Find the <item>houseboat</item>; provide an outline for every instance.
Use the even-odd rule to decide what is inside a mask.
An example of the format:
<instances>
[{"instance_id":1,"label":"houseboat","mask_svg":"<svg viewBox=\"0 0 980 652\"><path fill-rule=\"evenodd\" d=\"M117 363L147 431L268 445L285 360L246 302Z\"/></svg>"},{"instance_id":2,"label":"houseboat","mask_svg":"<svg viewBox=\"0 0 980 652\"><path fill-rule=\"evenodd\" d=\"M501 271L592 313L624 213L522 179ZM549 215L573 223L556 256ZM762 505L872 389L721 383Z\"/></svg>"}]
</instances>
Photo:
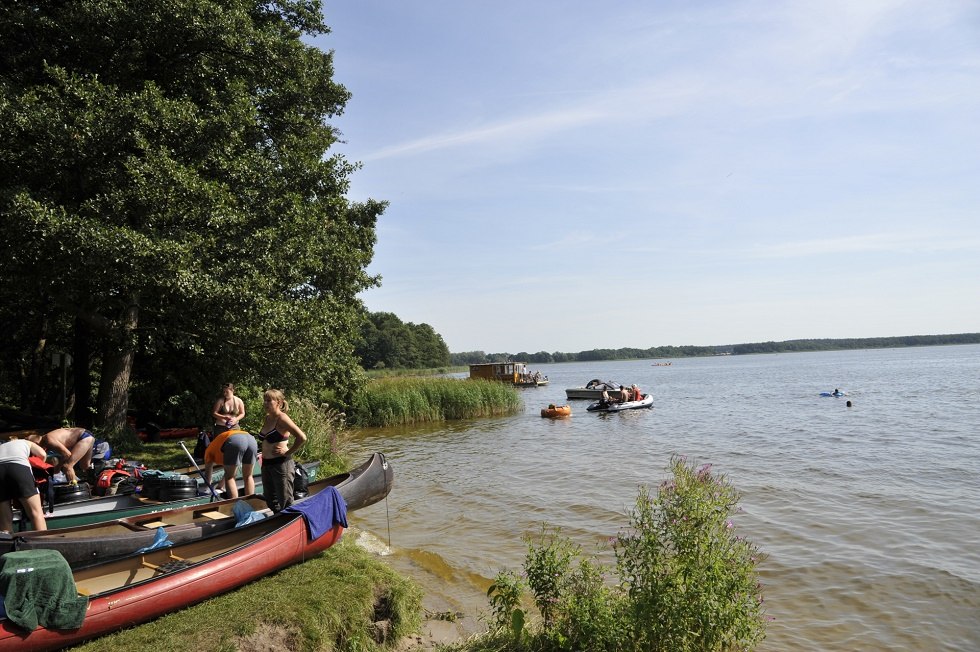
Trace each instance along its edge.
<instances>
[{"instance_id":1,"label":"houseboat","mask_svg":"<svg viewBox=\"0 0 980 652\"><path fill-rule=\"evenodd\" d=\"M492 363L469 364L469 379L482 379L508 382L518 387L534 387L548 384L548 378L537 372L530 372L525 362L498 362Z\"/></svg>"}]
</instances>

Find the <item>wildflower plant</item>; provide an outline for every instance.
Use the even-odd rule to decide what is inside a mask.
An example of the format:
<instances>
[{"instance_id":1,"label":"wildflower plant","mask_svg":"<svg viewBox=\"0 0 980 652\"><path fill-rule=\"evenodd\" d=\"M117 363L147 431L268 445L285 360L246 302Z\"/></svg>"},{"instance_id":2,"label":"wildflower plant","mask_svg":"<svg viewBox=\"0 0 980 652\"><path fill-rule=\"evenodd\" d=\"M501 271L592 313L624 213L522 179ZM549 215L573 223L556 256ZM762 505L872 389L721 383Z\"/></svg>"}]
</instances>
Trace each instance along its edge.
<instances>
[{"instance_id":1,"label":"wildflower plant","mask_svg":"<svg viewBox=\"0 0 980 652\"><path fill-rule=\"evenodd\" d=\"M656 496L651 496L647 488L642 486L630 517L630 529L620 535L614 546L621 585L627 596L631 614L632 636L636 649L663 650L749 650L764 638L765 618L756 564L762 556L754 545L736 534L731 518L736 512L740 495L724 477L713 473L709 464L697 468L676 455L669 463L673 478L662 483Z\"/></svg>"},{"instance_id":2,"label":"wildflower plant","mask_svg":"<svg viewBox=\"0 0 980 652\"><path fill-rule=\"evenodd\" d=\"M595 557L584 558L580 549L554 529L543 528L538 538L524 537L529 550L524 563L526 582L508 570L499 574L489 593L497 625L494 631L498 636L509 630L514 650L577 650L603 652L666 650L673 651L737 651L753 649L765 636L766 619L756 565L764 557L753 544L736 534L733 520L740 496L724 476L713 473L710 464L698 467L675 455L670 463L671 478L663 482L655 496L641 486L626 530L612 541L616 560L613 578ZM526 613L519 607L525 586L530 590L542 621L533 627L526 624Z\"/></svg>"},{"instance_id":3,"label":"wildflower plant","mask_svg":"<svg viewBox=\"0 0 980 652\"><path fill-rule=\"evenodd\" d=\"M500 572L488 590L487 594L492 613L491 630L495 632L508 632L513 639L520 641L525 625L525 612L520 607L522 595L526 585L522 579L513 572L505 570Z\"/></svg>"}]
</instances>

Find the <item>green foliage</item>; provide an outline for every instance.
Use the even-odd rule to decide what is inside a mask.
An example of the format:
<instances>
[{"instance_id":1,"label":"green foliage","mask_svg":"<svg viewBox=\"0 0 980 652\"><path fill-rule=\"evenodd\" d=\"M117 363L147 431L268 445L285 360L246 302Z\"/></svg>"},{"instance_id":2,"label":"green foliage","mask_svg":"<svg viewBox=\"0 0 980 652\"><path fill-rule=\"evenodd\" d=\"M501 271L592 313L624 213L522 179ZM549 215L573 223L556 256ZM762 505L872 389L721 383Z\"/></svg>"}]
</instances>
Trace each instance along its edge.
<instances>
[{"instance_id":1,"label":"green foliage","mask_svg":"<svg viewBox=\"0 0 980 652\"><path fill-rule=\"evenodd\" d=\"M762 556L753 544L735 534L731 518L735 514L739 495L724 477L713 474L708 464L699 468L676 456L669 465L673 478L662 483L655 498L641 486L627 529L614 542L616 583L606 581L603 566L594 558L583 558L581 550L555 530L544 529L537 539L525 538L529 550L524 565L527 581L542 622L516 633L505 626L518 608L525 584L510 571L499 573L489 594L494 625L487 639L466 649L553 650L592 650L606 652L752 650L764 638L766 621L756 566Z\"/></svg>"},{"instance_id":2,"label":"green foliage","mask_svg":"<svg viewBox=\"0 0 980 652\"><path fill-rule=\"evenodd\" d=\"M698 650L750 649L764 637L764 618L760 586L755 567L760 554L753 544L735 534L731 517L735 514L739 495L726 479L712 474L710 464L697 468L676 456L671 462L672 479L662 483L656 497L652 498L645 488L641 490L631 517L631 530L618 538L615 548L620 577L628 596L633 619L632 637L647 649Z\"/></svg>"},{"instance_id":3,"label":"green foliage","mask_svg":"<svg viewBox=\"0 0 980 652\"><path fill-rule=\"evenodd\" d=\"M522 593L526 586L524 582L514 572L505 570L498 573L493 584L489 588L487 594L492 613L490 623L491 629L496 631L503 630L509 631L512 636L519 641L523 633L525 624L525 612L520 607Z\"/></svg>"},{"instance_id":4,"label":"green foliage","mask_svg":"<svg viewBox=\"0 0 980 652\"><path fill-rule=\"evenodd\" d=\"M364 371L369 379L377 379L389 377L430 376L446 376L451 374L464 373L469 372L467 367L460 366L458 367L443 367L420 369L373 369Z\"/></svg>"},{"instance_id":5,"label":"green foliage","mask_svg":"<svg viewBox=\"0 0 980 652\"><path fill-rule=\"evenodd\" d=\"M523 407L520 396L513 387L500 382L449 378L417 377L396 377L372 380L355 400L351 413L351 422L363 427L380 427L398 424L406 424L502 415L515 413Z\"/></svg>"},{"instance_id":6,"label":"green foliage","mask_svg":"<svg viewBox=\"0 0 980 652\"><path fill-rule=\"evenodd\" d=\"M441 336L428 324L403 323L395 314L384 312L367 314L360 331L360 339L356 347L356 354L360 359L363 369L416 369L448 366L450 356L448 348Z\"/></svg>"},{"instance_id":7,"label":"green foliage","mask_svg":"<svg viewBox=\"0 0 980 652\"><path fill-rule=\"evenodd\" d=\"M385 207L382 202L351 203L344 198L355 165L327 152L339 136L326 120L341 112L350 94L333 80L333 56L306 44L305 37L325 32L319 1L283 2L175 0L163 10L158 2L82 0L69 3L8 3L0 13L0 274L20 295L1 289L0 317L19 326L2 347L0 390L16 393L19 405L34 405L43 389L46 346L73 353L76 391L90 392L89 374L99 373L98 417L112 429L121 428L130 381L150 400L162 401L185 390L207 397L225 379L306 391L327 386L353 394L357 386L353 348L363 311L357 293L378 283L365 272L373 254L376 220Z\"/></svg>"},{"instance_id":8,"label":"green foliage","mask_svg":"<svg viewBox=\"0 0 980 652\"><path fill-rule=\"evenodd\" d=\"M535 603L543 619L546 630L554 626L556 611L564 596L572 559L579 556L580 550L558 532L545 530L540 536L540 543L535 546L527 536L524 541L528 544L528 553L524 565L529 587L534 597Z\"/></svg>"},{"instance_id":9,"label":"green foliage","mask_svg":"<svg viewBox=\"0 0 980 652\"><path fill-rule=\"evenodd\" d=\"M306 398L289 399L289 415L303 430L307 436L307 442L296 454L301 461L318 460L322 463L317 476L323 477L344 471L346 464L345 444L349 435L344 414L324 403L317 404Z\"/></svg>"}]
</instances>

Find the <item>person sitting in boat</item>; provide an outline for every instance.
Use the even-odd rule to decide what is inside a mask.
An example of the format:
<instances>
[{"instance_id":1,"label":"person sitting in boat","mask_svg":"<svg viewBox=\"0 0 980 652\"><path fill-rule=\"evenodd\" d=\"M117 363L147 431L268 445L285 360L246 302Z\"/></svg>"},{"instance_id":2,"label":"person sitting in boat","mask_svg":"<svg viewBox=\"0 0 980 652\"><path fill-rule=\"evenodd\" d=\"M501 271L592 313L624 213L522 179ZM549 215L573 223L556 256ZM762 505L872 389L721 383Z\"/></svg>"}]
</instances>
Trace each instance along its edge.
<instances>
[{"instance_id":1,"label":"person sitting in boat","mask_svg":"<svg viewBox=\"0 0 980 652\"><path fill-rule=\"evenodd\" d=\"M642 395L639 388L636 384L631 385L632 396L634 401L638 401L642 399Z\"/></svg>"},{"instance_id":2,"label":"person sitting in boat","mask_svg":"<svg viewBox=\"0 0 980 652\"><path fill-rule=\"evenodd\" d=\"M600 406L605 407L611 404L611 398L607 390L603 389L600 397L599 404Z\"/></svg>"},{"instance_id":3,"label":"person sitting in boat","mask_svg":"<svg viewBox=\"0 0 980 652\"><path fill-rule=\"evenodd\" d=\"M624 403L630 401L631 399L630 395L630 391L621 384L619 388L620 394L620 403Z\"/></svg>"}]
</instances>

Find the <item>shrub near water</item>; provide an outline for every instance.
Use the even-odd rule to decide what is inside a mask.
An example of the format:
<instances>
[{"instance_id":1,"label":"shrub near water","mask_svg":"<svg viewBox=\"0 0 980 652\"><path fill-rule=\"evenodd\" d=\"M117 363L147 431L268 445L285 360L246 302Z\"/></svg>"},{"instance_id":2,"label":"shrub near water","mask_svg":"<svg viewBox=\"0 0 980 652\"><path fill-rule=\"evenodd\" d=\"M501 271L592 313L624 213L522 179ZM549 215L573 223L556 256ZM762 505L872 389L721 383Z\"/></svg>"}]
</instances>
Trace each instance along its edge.
<instances>
[{"instance_id":1,"label":"shrub near water","mask_svg":"<svg viewBox=\"0 0 980 652\"><path fill-rule=\"evenodd\" d=\"M766 622L756 565L762 557L755 546L736 534L730 518L736 513L739 495L724 477L713 474L709 466L696 467L675 456L669 465L674 477L662 483L656 496L641 488L627 528L614 542L616 584L605 581L605 570L595 558L584 559L579 549L555 530L546 530L535 540L527 539L528 551L524 566L527 584L542 621L530 628L520 602L524 581L507 570L499 574L489 592L493 620L490 636L466 647L471 650L600 650L606 652L751 650L764 639Z\"/></svg>"},{"instance_id":2,"label":"shrub near water","mask_svg":"<svg viewBox=\"0 0 980 652\"><path fill-rule=\"evenodd\" d=\"M408 424L512 414L520 410L523 406L518 392L512 387L501 382L450 378L394 377L372 380L356 398L352 412L352 422L364 427L381 427L399 424Z\"/></svg>"}]
</instances>

